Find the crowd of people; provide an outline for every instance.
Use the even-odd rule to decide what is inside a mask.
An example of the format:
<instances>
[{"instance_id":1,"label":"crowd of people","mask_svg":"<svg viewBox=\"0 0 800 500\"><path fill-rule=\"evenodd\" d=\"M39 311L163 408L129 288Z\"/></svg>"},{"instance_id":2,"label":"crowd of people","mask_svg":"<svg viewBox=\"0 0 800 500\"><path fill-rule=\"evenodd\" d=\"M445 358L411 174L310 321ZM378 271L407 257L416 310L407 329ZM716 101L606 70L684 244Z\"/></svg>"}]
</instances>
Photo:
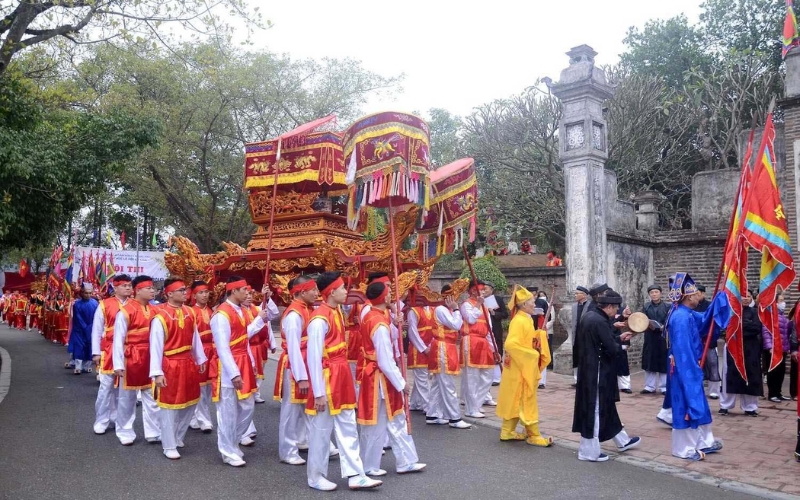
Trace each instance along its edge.
<instances>
[{"instance_id":1,"label":"crowd of people","mask_svg":"<svg viewBox=\"0 0 800 500\"><path fill-rule=\"evenodd\" d=\"M67 366L77 374L96 371L99 382L93 431L100 436L112 427L121 445L134 445L136 408L141 403L145 441L161 443L165 457L178 460L189 428L212 433L211 402L215 403L217 446L223 463L237 468L246 464L243 448L253 445L258 433L253 419L268 355L278 347L271 322L279 319L281 354L277 364L273 396L280 404L278 460L289 465L306 465L309 487L327 492L337 487L328 474L330 456L339 456L341 475L353 490L381 486L381 458L388 448L395 454L397 474L423 471L413 438L407 431L407 410L424 412L426 424L461 429L472 427L461 415L484 419L483 407L494 407L503 421L499 439L547 447L554 441L540 431L537 391L546 386L554 314L545 292L515 285L507 306L495 297L492 283L471 280L467 297L461 301L445 285L442 302L432 303L412 288L402 299L395 302L387 273L370 274L364 302L354 301L339 273L324 273L315 278L302 275L289 282L291 302L281 313L265 285L262 306L253 304L254 290L239 276L229 278L219 304L211 305L209 285L201 281L187 284L176 278L166 279L162 290L163 304L155 301L156 289L150 277L118 275L113 278L113 295L99 301L92 286L85 284L70 309L63 304L51 308L69 323L69 339L45 319L32 324L31 316L39 313L19 294L4 295L1 310L4 320L16 328L39 328L48 339L68 343L71 359ZM658 285L649 286L642 365L646 373L643 394L663 394L665 403L656 418L673 428L672 451L676 457L698 460L723 448L711 431L711 414L703 385L707 379L710 399L719 399L721 416L732 410L738 397L744 414L757 416L758 396L762 395L761 355L772 347L753 308L745 309L743 323L747 383L723 353L721 374L715 348L709 350L706 366L699 367L706 335L711 331L713 347L731 312L723 295L707 301L704 289L683 272L670 278L667 304ZM572 314L575 401L573 431L581 434L578 459L599 462L608 460L599 443L612 439L620 453L638 446L642 440L624 429L616 409L620 392L632 393L627 353L634 331L626 327L632 313L619 294L604 284L576 288ZM768 396L774 403L796 397L796 385L788 398L782 394L783 365L767 374ZM795 374L798 344L793 320L781 319L784 355L792 357ZM401 323L407 325L408 351L405 361L401 355ZM413 389L401 369L404 362L413 376ZM500 385L496 402L490 391L491 385ZM507 335L502 325L509 319Z\"/></svg>"}]
</instances>

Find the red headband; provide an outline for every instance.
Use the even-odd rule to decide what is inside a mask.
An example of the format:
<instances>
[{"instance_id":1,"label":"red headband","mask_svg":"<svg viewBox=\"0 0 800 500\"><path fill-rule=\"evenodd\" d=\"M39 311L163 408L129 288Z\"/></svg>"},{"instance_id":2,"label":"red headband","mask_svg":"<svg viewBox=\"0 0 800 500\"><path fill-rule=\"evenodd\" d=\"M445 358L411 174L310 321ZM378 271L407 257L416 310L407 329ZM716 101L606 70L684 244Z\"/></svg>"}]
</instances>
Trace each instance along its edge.
<instances>
[{"instance_id":1,"label":"red headband","mask_svg":"<svg viewBox=\"0 0 800 500\"><path fill-rule=\"evenodd\" d=\"M226 291L232 291L232 290L248 286L246 280L240 280L235 282L227 283L226 286Z\"/></svg>"},{"instance_id":2,"label":"red headband","mask_svg":"<svg viewBox=\"0 0 800 500\"><path fill-rule=\"evenodd\" d=\"M112 284L117 285L117 284L126 283L130 283L132 279L128 278L115 278L112 280Z\"/></svg>"},{"instance_id":3,"label":"red headband","mask_svg":"<svg viewBox=\"0 0 800 500\"><path fill-rule=\"evenodd\" d=\"M310 280L295 286L290 289L290 294L293 295L315 289L318 286L314 280Z\"/></svg>"},{"instance_id":4,"label":"red headband","mask_svg":"<svg viewBox=\"0 0 800 500\"><path fill-rule=\"evenodd\" d=\"M327 299L328 296L336 289L342 286L344 286L344 282L342 278L338 278L330 284L324 289L322 290L321 294L323 299Z\"/></svg>"},{"instance_id":5,"label":"red headband","mask_svg":"<svg viewBox=\"0 0 800 500\"><path fill-rule=\"evenodd\" d=\"M200 285L195 286L197 287L192 288L192 292L196 294L202 291L206 291L210 289L209 288L208 285L204 284Z\"/></svg>"},{"instance_id":6,"label":"red headband","mask_svg":"<svg viewBox=\"0 0 800 500\"><path fill-rule=\"evenodd\" d=\"M390 289L387 285L379 296L374 299L369 299L370 303L373 305L380 305L385 304L385 300L387 295L388 295Z\"/></svg>"},{"instance_id":7,"label":"red headband","mask_svg":"<svg viewBox=\"0 0 800 500\"><path fill-rule=\"evenodd\" d=\"M149 280L145 281L143 281L139 283L135 286L134 291L139 291L137 290L144 288L151 287L153 286L153 282Z\"/></svg>"},{"instance_id":8,"label":"red headband","mask_svg":"<svg viewBox=\"0 0 800 500\"><path fill-rule=\"evenodd\" d=\"M390 280L388 276L382 276L384 277L377 278L371 281L370 284L375 283L383 283L387 285L390 283Z\"/></svg>"},{"instance_id":9,"label":"red headband","mask_svg":"<svg viewBox=\"0 0 800 500\"><path fill-rule=\"evenodd\" d=\"M165 287L164 292L167 293L175 291L180 289L181 288L185 288L185 283L182 281L178 281L171 283L169 286Z\"/></svg>"}]
</instances>

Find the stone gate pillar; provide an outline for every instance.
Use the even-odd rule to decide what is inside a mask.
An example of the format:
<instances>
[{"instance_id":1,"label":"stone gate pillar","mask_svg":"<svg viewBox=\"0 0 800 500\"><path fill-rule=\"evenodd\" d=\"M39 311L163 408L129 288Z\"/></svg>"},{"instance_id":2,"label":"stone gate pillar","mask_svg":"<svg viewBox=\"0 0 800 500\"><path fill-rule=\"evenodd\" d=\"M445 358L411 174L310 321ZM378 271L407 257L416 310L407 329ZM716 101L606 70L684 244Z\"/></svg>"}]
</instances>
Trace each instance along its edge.
<instances>
[{"instance_id":1,"label":"stone gate pillar","mask_svg":"<svg viewBox=\"0 0 800 500\"><path fill-rule=\"evenodd\" d=\"M567 291L570 300L577 285L589 287L594 283L607 281L606 210L604 168L608 156L607 137L607 124L602 112L603 102L613 96L613 89L607 82L605 73L594 65L595 51L586 44L570 49L567 54L570 58L570 65L561 72L560 80L551 86L552 93L562 102L562 117L559 126L559 139L560 157L563 165L566 209L565 223L566 237L566 255L565 259ZM571 316L571 305L568 301L558 317L569 333L567 342L555 353L554 367L557 372L571 372L571 352L573 335Z\"/></svg>"}]
</instances>

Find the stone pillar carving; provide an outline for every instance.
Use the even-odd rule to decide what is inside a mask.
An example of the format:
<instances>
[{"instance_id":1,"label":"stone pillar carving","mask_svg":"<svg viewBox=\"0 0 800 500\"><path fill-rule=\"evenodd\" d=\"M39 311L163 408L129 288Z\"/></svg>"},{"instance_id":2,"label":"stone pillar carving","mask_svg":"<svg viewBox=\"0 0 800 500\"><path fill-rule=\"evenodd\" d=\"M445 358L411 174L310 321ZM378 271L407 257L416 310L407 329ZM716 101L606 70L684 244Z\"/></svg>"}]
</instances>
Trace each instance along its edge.
<instances>
[{"instance_id":1,"label":"stone pillar carving","mask_svg":"<svg viewBox=\"0 0 800 500\"><path fill-rule=\"evenodd\" d=\"M635 214L636 212L636 229L649 232L655 231L658 227L659 206L663 202L664 198L660 193L653 191L644 191L636 195L633 200L636 205Z\"/></svg>"},{"instance_id":2,"label":"stone pillar carving","mask_svg":"<svg viewBox=\"0 0 800 500\"><path fill-rule=\"evenodd\" d=\"M570 59L568 67L561 72L560 80L551 86L552 93L561 100L563 110L559 130L560 157L563 164L566 208L566 273L567 293L571 294L578 285L588 287L595 282L607 282L606 214L604 166L608 157L607 124L602 111L604 101L613 96L613 89L608 83L604 72L594 65L595 51L587 45L581 45L570 50L567 54ZM567 302L558 317L569 333L568 339L555 354L554 367L557 372L566 373L571 371L572 344L571 305Z\"/></svg>"}]
</instances>

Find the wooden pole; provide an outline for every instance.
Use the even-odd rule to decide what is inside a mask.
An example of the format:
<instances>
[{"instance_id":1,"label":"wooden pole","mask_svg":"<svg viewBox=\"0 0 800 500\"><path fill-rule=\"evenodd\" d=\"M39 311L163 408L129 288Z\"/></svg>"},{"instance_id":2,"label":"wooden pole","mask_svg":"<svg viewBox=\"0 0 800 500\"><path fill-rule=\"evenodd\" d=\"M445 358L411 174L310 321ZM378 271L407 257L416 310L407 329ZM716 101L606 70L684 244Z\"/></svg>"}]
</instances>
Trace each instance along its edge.
<instances>
[{"instance_id":1,"label":"wooden pole","mask_svg":"<svg viewBox=\"0 0 800 500\"><path fill-rule=\"evenodd\" d=\"M399 282L399 267L397 253L397 246L395 238L394 220L391 199L389 198L389 214L390 235L392 247L392 252L394 279L394 296L396 307L396 315L398 322L398 331L401 369L403 377L407 382L407 373L405 356L402 338L402 325L403 327L402 313L400 305ZM407 430L410 435L412 432L412 426L409 408L409 395L404 393L404 408L407 424Z\"/></svg>"},{"instance_id":2,"label":"wooden pole","mask_svg":"<svg viewBox=\"0 0 800 500\"><path fill-rule=\"evenodd\" d=\"M489 335L495 354L495 364L499 365L502 373L503 370L502 363L498 361L499 357L499 351L494 337L494 333L491 328L491 321L486 307L482 305L481 306L484 317L491 334ZM478 280L473 268L470 258L467 251L466 244L463 245L463 253L471 275L472 281L477 284Z\"/></svg>"},{"instance_id":3,"label":"wooden pole","mask_svg":"<svg viewBox=\"0 0 800 500\"><path fill-rule=\"evenodd\" d=\"M749 155L744 159L739 184L736 193L733 210L729 221L728 240L724 249L723 257L719 268L712 300L719 290L724 271L725 259L729 249L729 244L736 245L736 241L731 240L731 234L736 215L737 208L740 200L741 192L746 173L749 168L750 157ZM714 323L712 318L705 342L700 364L701 369L704 368L708 350L710 346ZM753 119L751 130L748 142L748 149L751 151L750 147L754 139L755 127L755 119Z\"/></svg>"},{"instance_id":4,"label":"wooden pole","mask_svg":"<svg viewBox=\"0 0 800 500\"><path fill-rule=\"evenodd\" d=\"M264 279L264 285L269 285L269 275L271 256L273 231L275 212L277 201L277 193L279 166L282 142L282 138L278 138L278 147L274 166L275 172L273 182L272 202L270 212L270 218L268 234L268 240L266 261ZM267 300L265 296L262 302L262 310L265 310L267 306Z\"/></svg>"}]
</instances>

